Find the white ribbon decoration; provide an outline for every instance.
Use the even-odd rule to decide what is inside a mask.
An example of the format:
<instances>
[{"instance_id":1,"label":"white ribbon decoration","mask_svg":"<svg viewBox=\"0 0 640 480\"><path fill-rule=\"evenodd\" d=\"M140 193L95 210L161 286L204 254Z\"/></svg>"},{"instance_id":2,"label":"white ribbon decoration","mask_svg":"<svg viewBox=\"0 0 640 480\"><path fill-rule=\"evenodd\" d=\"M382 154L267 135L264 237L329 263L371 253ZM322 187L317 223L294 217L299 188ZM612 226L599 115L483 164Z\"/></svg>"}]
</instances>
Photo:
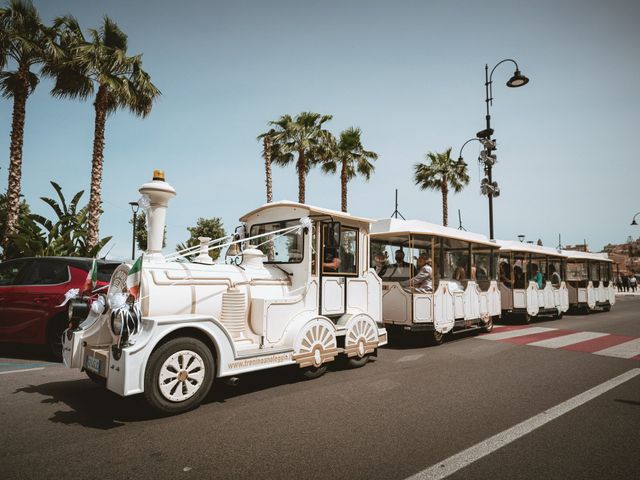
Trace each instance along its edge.
<instances>
[{"instance_id":1,"label":"white ribbon decoration","mask_svg":"<svg viewBox=\"0 0 640 480\"><path fill-rule=\"evenodd\" d=\"M61 307L67 304L70 300L75 298L79 296L80 290L79 288L72 288L65 293L65 297L61 304L56 307Z\"/></svg>"}]
</instances>

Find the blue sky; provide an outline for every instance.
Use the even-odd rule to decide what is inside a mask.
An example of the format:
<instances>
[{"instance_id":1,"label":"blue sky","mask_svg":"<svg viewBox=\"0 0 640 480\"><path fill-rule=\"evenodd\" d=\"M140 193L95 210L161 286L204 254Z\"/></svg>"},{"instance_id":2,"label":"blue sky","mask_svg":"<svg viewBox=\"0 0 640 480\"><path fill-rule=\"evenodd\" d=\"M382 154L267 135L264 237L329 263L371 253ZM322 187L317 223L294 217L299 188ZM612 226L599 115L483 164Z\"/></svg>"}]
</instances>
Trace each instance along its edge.
<instances>
[{"instance_id":1,"label":"blue sky","mask_svg":"<svg viewBox=\"0 0 640 480\"><path fill-rule=\"evenodd\" d=\"M221 216L228 231L235 227L239 216L265 202L264 169L256 136L266 130L269 120L307 110L334 115L327 125L335 134L352 125L361 127L365 146L379 154L375 175L368 184L356 178L350 185L349 210L354 214L376 218L388 217L394 210L394 189L399 188L399 211L406 217L441 222L440 193L420 190L412 182L413 163L424 161L424 153L453 147L455 156L462 144L484 126L484 64L491 67L504 58L514 58L531 81L521 89L508 89L504 84L514 71L509 64L500 65L494 75L494 102L491 113L498 145L495 175L503 194L494 201L496 238L513 239L519 234L555 247L560 232L564 244L587 241L593 249L640 234L639 227L630 227L631 216L640 210L637 132L640 126L640 3L632 1L403 1L133 1L34 1L44 21L68 12L76 16L84 28L95 28L106 13L129 35L129 53L143 53L144 66L163 95L144 121L122 110L107 121L101 235L114 235L112 257L130 256L129 201L138 199L137 187L150 178L153 168L162 168L179 195L170 203L168 218L168 249L189 237L186 229L200 217ZM22 190L35 212L49 213L38 197L54 195L48 181L56 180L68 195L84 188L88 197L94 114L92 103L54 99L48 94L52 84L45 78L27 104ZM450 225L457 226L457 209L461 210L465 229L488 234L487 200L479 194L478 142L467 145L463 154L470 166L471 184L461 193L449 197ZM315 171L307 177L307 203L340 209L340 178ZM0 103L0 188L6 189L10 128L11 102L0 99ZM297 179L293 167L274 171L274 198L297 200Z\"/></svg>"}]
</instances>

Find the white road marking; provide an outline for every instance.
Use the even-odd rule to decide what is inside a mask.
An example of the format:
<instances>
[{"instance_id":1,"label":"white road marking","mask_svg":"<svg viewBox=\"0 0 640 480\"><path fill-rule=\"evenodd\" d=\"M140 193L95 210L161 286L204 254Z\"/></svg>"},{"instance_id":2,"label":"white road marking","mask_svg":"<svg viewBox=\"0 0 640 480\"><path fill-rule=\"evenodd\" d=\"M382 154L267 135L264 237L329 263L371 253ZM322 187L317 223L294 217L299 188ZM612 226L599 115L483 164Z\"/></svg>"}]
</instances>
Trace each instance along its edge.
<instances>
[{"instance_id":1,"label":"white road marking","mask_svg":"<svg viewBox=\"0 0 640 480\"><path fill-rule=\"evenodd\" d=\"M581 342L609 335L608 333L596 332L579 332L575 333L553 338L526 344L529 346L533 346L549 348L559 348Z\"/></svg>"},{"instance_id":2,"label":"white road marking","mask_svg":"<svg viewBox=\"0 0 640 480\"><path fill-rule=\"evenodd\" d=\"M17 373L24 372L34 371L41 370L42 370L46 367L36 367L38 368L19 369L18 370L4 371L0 372L0 375L5 374Z\"/></svg>"},{"instance_id":3,"label":"white road marking","mask_svg":"<svg viewBox=\"0 0 640 480\"><path fill-rule=\"evenodd\" d=\"M396 362L401 362L414 361L424 356L424 354L414 354L410 355L406 355L397 360Z\"/></svg>"},{"instance_id":4,"label":"white road marking","mask_svg":"<svg viewBox=\"0 0 640 480\"><path fill-rule=\"evenodd\" d=\"M593 352L594 354L599 355L622 358L628 359L636 356L640 354L640 338L622 343L599 351Z\"/></svg>"},{"instance_id":5,"label":"white road marking","mask_svg":"<svg viewBox=\"0 0 640 480\"><path fill-rule=\"evenodd\" d=\"M534 334L546 332L555 330L557 330L553 328L537 327L531 327L527 328L494 333L480 336L479 338L487 340L500 340Z\"/></svg>"},{"instance_id":6,"label":"white road marking","mask_svg":"<svg viewBox=\"0 0 640 480\"><path fill-rule=\"evenodd\" d=\"M460 470L544 425L635 377L640 375L640 368L634 368L547 410L491 437L420 472L408 478L407 480L421 480L425 479L434 480L442 479Z\"/></svg>"}]
</instances>

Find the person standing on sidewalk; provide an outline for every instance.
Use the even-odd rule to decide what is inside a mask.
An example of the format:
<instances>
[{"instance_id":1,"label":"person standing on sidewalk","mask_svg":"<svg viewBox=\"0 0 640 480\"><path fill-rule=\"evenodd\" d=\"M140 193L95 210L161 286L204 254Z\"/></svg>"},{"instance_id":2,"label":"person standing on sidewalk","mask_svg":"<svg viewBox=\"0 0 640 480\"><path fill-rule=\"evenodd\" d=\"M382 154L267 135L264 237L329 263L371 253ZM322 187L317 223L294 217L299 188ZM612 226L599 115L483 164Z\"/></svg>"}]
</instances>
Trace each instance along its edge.
<instances>
[{"instance_id":1,"label":"person standing on sidewalk","mask_svg":"<svg viewBox=\"0 0 640 480\"><path fill-rule=\"evenodd\" d=\"M628 292L629 290L629 278L627 275L623 275L622 280L622 287L624 292Z\"/></svg>"},{"instance_id":2,"label":"person standing on sidewalk","mask_svg":"<svg viewBox=\"0 0 640 480\"><path fill-rule=\"evenodd\" d=\"M635 293L637 288L637 280L634 274L629 277L629 286L632 292Z\"/></svg>"}]
</instances>

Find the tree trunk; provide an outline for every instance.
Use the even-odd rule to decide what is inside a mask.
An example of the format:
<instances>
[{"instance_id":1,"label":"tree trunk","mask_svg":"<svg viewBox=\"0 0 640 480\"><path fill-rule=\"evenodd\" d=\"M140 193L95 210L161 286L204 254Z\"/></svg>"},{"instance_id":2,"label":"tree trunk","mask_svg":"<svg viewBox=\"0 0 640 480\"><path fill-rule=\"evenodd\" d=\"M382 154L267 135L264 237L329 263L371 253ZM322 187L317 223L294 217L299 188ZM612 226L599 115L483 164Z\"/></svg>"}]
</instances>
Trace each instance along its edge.
<instances>
[{"instance_id":1,"label":"tree trunk","mask_svg":"<svg viewBox=\"0 0 640 480\"><path fill-rule=\"evenodd\" d=\"M442 189L442 197L443 217L443 226L448 226L448 186L445 179L442 184L441 191Z\"/></svg>"},{"instance_id":2,"label":"tree trunk","mask_svg":"<svg viewBox=\"0 0 640 480\"><path fill-rule=\"evenodd\" d=\"M266 136L264 138L264 149L265 167L266 187L267 203L272 203L272 176L271 153L271 141L270 137Z\"/></svg>"},{"instance_id":3,"label":"tree trunk","mask_svg":"<svg viewBox=\"0 0 640 480\"><path fill-rule=\"evenodd\" d=\"M99 89L94 103L95 111L95 124L92 163L90 193L88 213L88 224L87 245L88 249L92 249L97 245L99 237L99 222L101 210L101 183L103 170L104 138L107 112L108 92L107 87L101 85Z\"/></svg>"},{"instance_id":4,"label":"tree trunk","mask_svg":"<svg viewBox=\"0 0 640 480\"><path fill-rule=\"evenodd\" d=\"M5 251L8 243L8 238L10 234L16 233L19 214L21 185L22 163L22 156L24 133L24 127L26 115L26 103L29 91L28 74L29 70L27 65L20 65L18 70L21 83L21 88L15 93L14 100L12 118L12 126L10 150L10 162L8 176L7 199L7 211L4 235L2 241Z\"/></svg>"},{"instance_id":5,"label":"tree trunk","mask_svg":"<svg viewBox=\"0 0 640 480\"><path fill-rule=\"evenodd\" d=\"M306 170L306 161L304 151L298 151L299 155L297 165L298 176L299 188L299 193L298 202L305 204L305 192Z\"/></svg>"},{"instance_id":6,"label":"tree trunk","mask_svg":"<svg viewBox=\"0 0 640 480\"><path fill-rule=\"evenodd\" d=\"M347 171L347 163L343 161L341 171L341 208L342 212L347 212L347 198L348 194L347 190L348 186Z\"/></svg>"}]
</instances>

